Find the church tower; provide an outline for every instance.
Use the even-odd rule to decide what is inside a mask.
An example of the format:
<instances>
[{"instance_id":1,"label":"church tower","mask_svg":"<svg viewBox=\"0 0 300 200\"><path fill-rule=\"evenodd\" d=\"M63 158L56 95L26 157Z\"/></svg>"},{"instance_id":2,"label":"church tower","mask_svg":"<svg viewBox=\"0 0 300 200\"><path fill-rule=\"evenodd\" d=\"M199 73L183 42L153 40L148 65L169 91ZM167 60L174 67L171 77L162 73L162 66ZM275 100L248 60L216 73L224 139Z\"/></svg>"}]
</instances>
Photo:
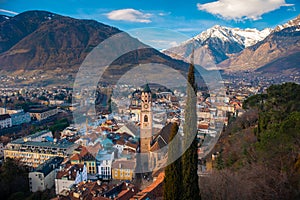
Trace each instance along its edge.
<instances>
[{"instance_id":1,"label":"church tower","mask_svg":"<svg viewBox=\"0 0 300 200\"><path fill-rule=\"evenodd\" d=\"M140 152L143 153L149 153L150 151L150 145L152 138L152 110L151 105L152 107L152 100L150 87L147 83L146 85L143 91L142 90L141 98L142 102L141 103L140 124Z\"/></svg>"}]
</instances>

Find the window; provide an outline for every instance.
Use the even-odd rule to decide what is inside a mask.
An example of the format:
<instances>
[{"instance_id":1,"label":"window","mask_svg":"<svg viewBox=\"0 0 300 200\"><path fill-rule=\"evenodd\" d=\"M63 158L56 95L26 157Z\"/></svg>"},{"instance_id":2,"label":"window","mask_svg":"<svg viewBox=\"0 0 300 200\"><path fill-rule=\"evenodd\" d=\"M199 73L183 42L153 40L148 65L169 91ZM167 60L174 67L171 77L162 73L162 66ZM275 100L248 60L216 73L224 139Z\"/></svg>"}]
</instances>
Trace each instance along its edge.
<instances>
[{"instance_id":1,"label":"window","mask_svg":"<svg viewBox=\"0 0 300 200\"><path fill-rule=\"evenodd\" d=\"M148 116L146 114L144 117L144 122L148 122Z\"/></svg>"}]
</instances>

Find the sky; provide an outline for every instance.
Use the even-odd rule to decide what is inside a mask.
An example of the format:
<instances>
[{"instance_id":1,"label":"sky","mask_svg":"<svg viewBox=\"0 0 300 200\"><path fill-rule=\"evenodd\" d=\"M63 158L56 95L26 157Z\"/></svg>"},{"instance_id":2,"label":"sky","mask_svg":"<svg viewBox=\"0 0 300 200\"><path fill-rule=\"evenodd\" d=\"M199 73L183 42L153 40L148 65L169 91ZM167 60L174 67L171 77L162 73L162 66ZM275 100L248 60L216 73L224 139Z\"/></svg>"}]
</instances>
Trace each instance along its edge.
<instances>
[{"instance_id":1,"label":"sky","mask_svg":"<svg viewBox=\"0 0 300 200\"><path fill-rule=\"evenodd\" d=\"M256 28L260 30L269 27L275 27L276 25L284 23L300 14L300 4L299 0L119 0L47 0L0 0L0 14L12 16L25 11L32 10L44 10L63 15L81 19L93 19L108 25L114 26L122 30L130 32L138 32L131 30L135 29L148 30L146 31L140 31L144 34L150 30L162 31L162 29L167 30L171 33L175 31L177 35L182 35L187 38L192 37L217 24L222 26L243 28Z\"/></svg>"}]
</instances>

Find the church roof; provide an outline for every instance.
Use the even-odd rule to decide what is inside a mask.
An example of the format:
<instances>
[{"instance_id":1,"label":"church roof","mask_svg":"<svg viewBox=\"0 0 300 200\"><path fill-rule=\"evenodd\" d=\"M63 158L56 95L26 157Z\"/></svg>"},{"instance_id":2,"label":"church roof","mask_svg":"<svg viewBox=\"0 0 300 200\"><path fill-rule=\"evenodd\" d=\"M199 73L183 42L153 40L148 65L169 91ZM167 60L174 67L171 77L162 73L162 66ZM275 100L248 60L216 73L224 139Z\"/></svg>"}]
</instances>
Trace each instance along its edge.
<instances>
[{"instance_id":1,"label":"church roof","mask_svg":"<svg viewBox=\"0 0 300 200\"><path fill-rule=\"evenodd\" d=\"M172 124L173 123L171 123L167 124L165 127L164 126L161 130L155 137L153 143L151 147L151 151L155 151L161 149L169 143L169 137L171 132Z\"/></svg>"},{"instance_id":2,"label":"church roof","mask_svg":"<svg viewBox=\"0 0 300 200\"><path fill-rule=\"evenodd\" d=\"M163 127L159 133L155 136L155 139L157 139L161 137L167 145L169 142L169 138L172 126L172 123L168 123L167 125Z\"/></svg>"},{"instance_id":3,"label":"church roof","mask_svg":"<svg viewBox=\"0 0 300 200\"><path fill-rule=\"evenodd\" d=\"M134 137L138 136L139 132L139 131L138 127L133 124L134 123L128 122L130 123L127 123L118 130L117 129L116 133L126 133L133 137Z\"/></svg>"}]
</instances>

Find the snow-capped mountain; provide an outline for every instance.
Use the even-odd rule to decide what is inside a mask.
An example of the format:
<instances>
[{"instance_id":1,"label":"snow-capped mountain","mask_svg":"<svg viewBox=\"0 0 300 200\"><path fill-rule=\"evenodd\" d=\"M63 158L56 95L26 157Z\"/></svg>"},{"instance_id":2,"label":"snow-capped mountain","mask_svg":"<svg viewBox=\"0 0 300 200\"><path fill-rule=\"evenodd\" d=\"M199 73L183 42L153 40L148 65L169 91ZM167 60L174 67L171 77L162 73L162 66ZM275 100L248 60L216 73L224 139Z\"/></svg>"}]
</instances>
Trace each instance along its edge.
<instances>
[{"instance_id":1,"label":"snow-capped mountain","mask_svg":"<svg viewBox=\"0 0 300 200\"><path fill-rule=\"evenodd\" d=\"M299 73L300 69L299 65L300 59L300 25L297 24L293 25L289 24L285 29L283 26L277 26L281 28L273 31L263 40L254 45L244 49L243 51L237 54L233 55L228 59L218 64L218 68L223 69L227 71L233 71L256 70L260 72L269 73L271 74L278 73L282 74L283 71L287 71L288 74L295 70Z\"/></svg>"},{"instance_id":2,"label":"snow-capped mountain","mask_svg":"<svg viewBox=\"0 0 300 200\"><path fill-rule=\"evenodd\" d=\"M297 16L297 17L291 20L290 20L286 23L282 25L279 25L273 30L277 32L282 30L286 28L295 26L300 25L300 15Z\"/></svg>"},{"instance_id":3,"label":"snow-capped mountain","mask_svg":"<svg viewBox=\"0 0 300 200\"><path fill-rule=\"evenodd\" d=\"M174 58L179 59L185 60L190 58L193 48L195 52L194 63L210 69L214 68L215 64L227 59L229 55L234 54L240 52L247 47L251 46L262 40L268 36L272 30L268 28L261 31L254 29L247 29L243 30L238 28L230 28L218 25L211 28L188 40L177 46L164 51L164 53Z\"/></svg>"},{"instance_id":4,"label":"snow-capped mountain","mask_svg":"<svg viewBox=\"0 0 300 200\"><path fill-rule=\"evenodd\" d=\"M245 47L251 46L262 40L267 36L269 35L272 30L272 29L268 28L261 31L260 31L256 29L252 29L246 28L248 29L231 28L225 27L218 25L215 26L207 30L196 36L192 39L196 40L200 42L204 42L209 39L212 38L218 38L224 40L222 41L227 41L236 42Z\"/></svg>"}]
</instances>

